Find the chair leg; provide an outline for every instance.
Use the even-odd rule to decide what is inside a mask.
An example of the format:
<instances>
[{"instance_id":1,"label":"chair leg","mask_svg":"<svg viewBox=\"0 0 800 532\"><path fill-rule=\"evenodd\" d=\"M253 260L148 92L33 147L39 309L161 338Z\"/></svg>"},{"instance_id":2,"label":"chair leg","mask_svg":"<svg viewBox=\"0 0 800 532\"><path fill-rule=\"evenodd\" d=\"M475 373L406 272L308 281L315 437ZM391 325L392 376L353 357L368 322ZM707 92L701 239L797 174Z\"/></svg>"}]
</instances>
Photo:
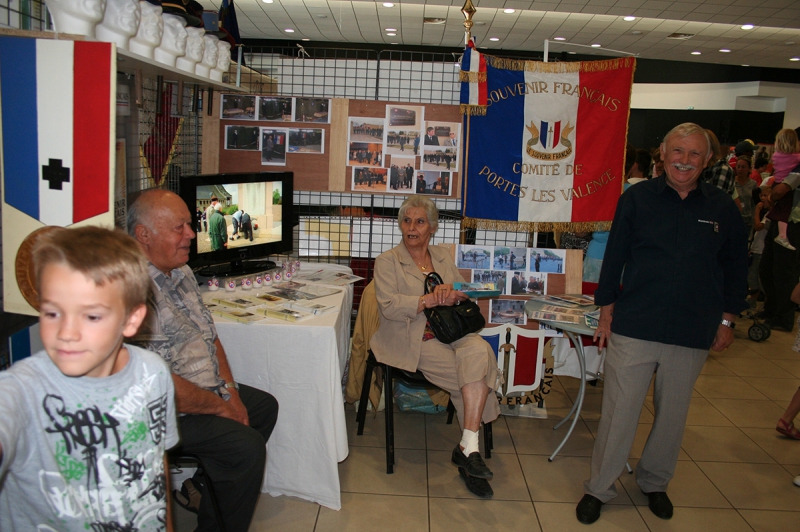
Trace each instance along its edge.
<instances>
[{"instance_id":1,"label":"chair leg","mask_svg":"<svg viewBox=\"0 0 800 532\"><path fill-rule=\"evenodd\" d=\"M384 368L384 385L385 407L385 437L387 474L393 474L393 468L395 461L393 414L393 399L392 376L392 367L387 364Z\"/></svg>"},{"instance_id":2,"label":"chair leg","mask_svg":"<svg viewBox=\"0 0 800 532\"><path fill-rule=\"evenodd\" d=\"M363 435L363 432L365 420L372 376L374 369L374 364L372 364L372 360L368 358L365 371L364 380L362 386L362 390L357 413L356 420L358 424L357 435Z\"/></svg>"},{"instance_id":3,"label":"chair leg","mask_svg":"<svg viewBox=\"0 0 800 532\"><path fill-rule=\"evenodd\" d=\"M491 422L487 423L484 423L483 428L484 438L484 442L485 458L491 458L491 451L493 448L492 423Z\"/></svg>"},{"instance_id":4,"label":"chair leg","mask_svg":"<svg viewBox=\"0 0 800 532\"><path fill-rule=\"evenodd\" d=\"M447 410L448 415L446 423L448 425L452 424L453 419L455 412L455 408L453 403L451 399L448 403Z\"/></svg>"}]
</instances>

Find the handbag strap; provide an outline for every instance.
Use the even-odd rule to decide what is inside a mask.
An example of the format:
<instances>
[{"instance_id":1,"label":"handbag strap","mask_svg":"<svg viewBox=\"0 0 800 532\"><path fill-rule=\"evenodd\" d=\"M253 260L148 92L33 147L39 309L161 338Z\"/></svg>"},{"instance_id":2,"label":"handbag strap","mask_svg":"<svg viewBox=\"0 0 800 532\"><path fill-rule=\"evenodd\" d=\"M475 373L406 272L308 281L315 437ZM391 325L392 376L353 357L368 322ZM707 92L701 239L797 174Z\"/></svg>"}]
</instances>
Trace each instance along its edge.
<instances>
[{"instance_id":1,"label":"handbag strap","mask_svg":"<svg viewBox=\"0 0 800 532\"><path fill-rule=\"evenodd\" d=\"M424 283L424 293L427 294L432 293L435 286L443 284L443 280L439 274L435 272L430 272L426 277Z\"/></svg>"}]
</instances>

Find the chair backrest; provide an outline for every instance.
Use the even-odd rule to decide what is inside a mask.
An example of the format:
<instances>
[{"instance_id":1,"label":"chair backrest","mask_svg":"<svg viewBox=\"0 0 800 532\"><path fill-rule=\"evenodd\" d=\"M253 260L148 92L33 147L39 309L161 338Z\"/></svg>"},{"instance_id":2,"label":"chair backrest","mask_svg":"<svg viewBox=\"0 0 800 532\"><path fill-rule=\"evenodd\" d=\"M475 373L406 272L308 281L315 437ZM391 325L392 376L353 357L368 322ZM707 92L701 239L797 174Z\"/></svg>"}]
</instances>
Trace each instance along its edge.
<instances>
[{"instance_id":1,"label":"chair backrest","mask_svg":"<svg viewBox=\"0 0 800 532\"><path fill-rule=\"evenodd\" d=\"M546 331L524 329L514 325L503 325L492 328L485 328L479 333L493 348L497 357L499 367L503 371L506 381L503 387L503 394L532 391L539 387L543 374L544 345L549 338Z\"/></svg>"}]
</instances>

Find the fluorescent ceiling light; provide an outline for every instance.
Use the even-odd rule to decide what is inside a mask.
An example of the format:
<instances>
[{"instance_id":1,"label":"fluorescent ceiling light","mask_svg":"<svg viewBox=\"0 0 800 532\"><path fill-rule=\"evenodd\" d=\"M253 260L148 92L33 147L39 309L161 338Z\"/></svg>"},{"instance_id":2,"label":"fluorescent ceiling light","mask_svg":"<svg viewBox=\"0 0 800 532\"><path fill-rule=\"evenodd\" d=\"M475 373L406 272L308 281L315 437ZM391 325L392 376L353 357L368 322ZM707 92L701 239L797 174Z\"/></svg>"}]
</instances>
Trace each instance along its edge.
<instances>
[{"instance_id":1,"label":"fluorescent ceiling light","mask_svg":"<svg viewBox=\"0 0 800 532\"><path fill-rule=\"evenodd\" d=\"M629 21L627 22L633 21L637 18L633 16L626 16L622 19L625 21Z\"/></svg>"},{"instance_id":2,"label":"fluorescent ceiling light","mask_svg":"<svg viewBox=\"0 0 800 532\"><path fill-rule=\"evenodd\" d=\"M507 14L511 14L515 13L515 9L504 9L503 12Z\"/></svg>"},{"instance_id":3,"label":"fluorescent ceiling light","mask_svg":"<svg viewBox=\"0 0 800 532\"><path fill-rule=\"evenodd\" d=\"M495 42L499 41L500 39L496 37L492 37L488 40Z\"/></svg>"},{"instance_id":4,"label":"fluorescent ceiling light","mask_svg":"<svg viewBox=\"0 0 800 532\"><path fill-rule=\"evenodd\" d=\"M741 29L746 30L750 30L754 28L754 25L750 24L746 24L741 26Z\"/></svg>"}]
</instances>

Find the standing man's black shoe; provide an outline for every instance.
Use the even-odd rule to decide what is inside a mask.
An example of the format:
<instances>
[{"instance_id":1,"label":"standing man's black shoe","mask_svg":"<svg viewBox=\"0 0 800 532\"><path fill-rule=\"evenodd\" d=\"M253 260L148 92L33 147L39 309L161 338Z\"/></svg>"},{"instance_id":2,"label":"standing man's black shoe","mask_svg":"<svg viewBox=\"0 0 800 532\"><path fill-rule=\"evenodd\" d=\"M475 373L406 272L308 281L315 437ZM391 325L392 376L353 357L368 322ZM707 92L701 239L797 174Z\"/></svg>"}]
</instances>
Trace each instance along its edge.
<instances>
[{"instance_id":1,"label":"standing man's black shoe","mask_svg":"<svg viewBox=\"0 0 800 532\"><path fill-rule=\"evenodd\" d=\"M490 480L493 478L493 473L486 465L479 452L472 452L469 456L465 456L459 445L457 444L452 454L452 463L458 467L464 469L469 476Z\"/></svg>"},{"instance_id":2,"label":"standing man's black shoe","mask_svg":"<svg viewBox=\"0 0 800 532\"><path fill-rule=\"evenodd\" d=\"M576 516L579 522L586 524L593 524L600 516L601 508L604 503L597 498L593 496L586 494L577 505L576 510Z\"/></svg>"},{"instance_id":3,"label":"standing man's black shoe","mask_svg":"<svg viewBox=\"0 0 800 532\"><path fill-rule=\"evenodd\" d=\"M673 515L673 506L669 498L665 492L652 492L646 493L649 503L649 507L652 513L662 519L669 520Z\"/></svg>"},{"instance_id":4,"label":"standing man's black shoe","mask_svg":"<svg viewBox=\"0 0 800 532\"><path fill-rule=\"evenodd\" d=\"M464 479L466 485L469 491L479 497L487 499L493 497L493 491L489 483L486 479L471 476L465 472L464 468L459 468L459 473L462 479Z\"/></svg>"}]
</instances>

